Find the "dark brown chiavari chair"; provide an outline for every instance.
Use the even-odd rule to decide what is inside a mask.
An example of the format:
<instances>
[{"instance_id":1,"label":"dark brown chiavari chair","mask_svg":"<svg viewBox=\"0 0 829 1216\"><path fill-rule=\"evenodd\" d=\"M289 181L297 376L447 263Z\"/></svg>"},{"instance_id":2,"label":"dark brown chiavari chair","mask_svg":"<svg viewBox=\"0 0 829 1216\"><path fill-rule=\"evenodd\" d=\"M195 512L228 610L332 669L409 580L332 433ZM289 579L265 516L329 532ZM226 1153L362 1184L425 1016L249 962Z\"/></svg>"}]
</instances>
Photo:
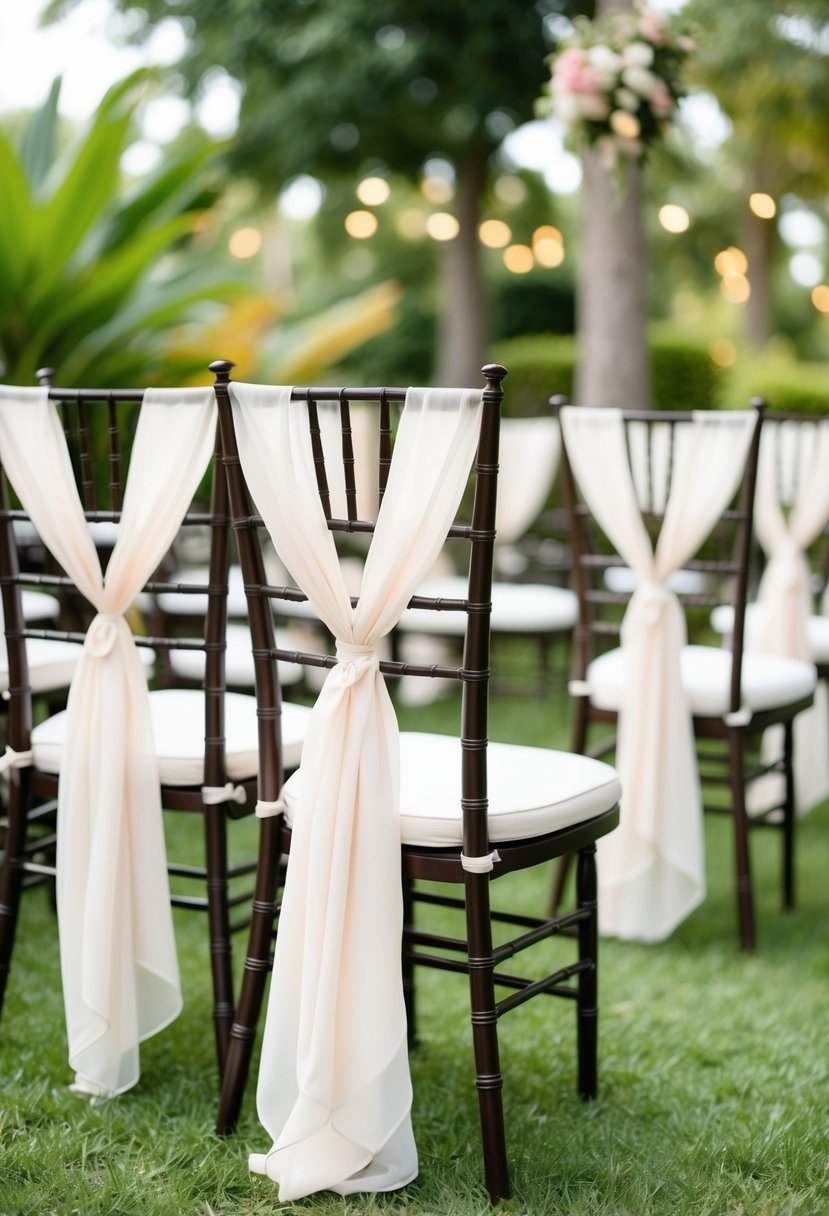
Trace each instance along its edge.
<instances>
[{"instance_id":1,"label":"dark brown chiavari chair","mask_svg":"<svg viewBox=\"0 0 829 1216\"><path fill-rule=\"evenodd\" d=\"M584 758L537 748L488 743L489 641L499 414L505 368L491 364L483 369L486 385L470 518L453 523L447 539L468 546L468 575L463 596L450 601L415 595L408 605L412 611L455 613L464 621L463 659L456 665L423 665L383 659L379 669L390 681L403 676L454 681L463 691L459 737L401 734L401 808L401 854L405 914L402 966L410 1045L416 1041L414 967L421 965L467 975L487 1188L493 1201L509 1195L497 1026L500 1017L537 994L557 995L576 1003L579 1089L586 1098L595 1094L597 1081L597 1009L595 841L618 823L618 782L612 769ZM284 756L280 746L280 693L278 663L284 660L328 669L337 663L331 652L282 652L274 641L272 603L305 601L297 587L268 585L262 553L263 530L240 463L231 398L231 362L212 363L233 524L247 593L259 712L259 798L276 805L283 791ZM357 518L350 410L373 408L379 433L379 463L375 471L381 504L392 458L395 421L407 391L396 388L294 388L291 405L304 420L313 450L319 496L333 535L373 534L376 520ZM290 854L292 833L285 812L263 819L249 948L229 1048L217 1125L219 1134L230 1133L239 1115L272 957L272 939L280 910L280 856ZM543 919L491 910L490 881L573 851L579 855L577 910ZM325 454L320 439L316 405L338 400L341 414L341 460L347 489L347 518L331 518ZM502 966L524 949L558 935L573 940L577 957L532 980ZM456 910L467 929L458 936L445 937L421 927L419 911L435 904ZM465 869L461 859L481 859L495 853L490 873ZM419 889L420 879L456 888L457 895ZM493 924L512 927L511 940L494 945ZM415 791L420 777L429 792ZM509 993L496 1000L496 987Z\"/></svg>"}]
</instances>

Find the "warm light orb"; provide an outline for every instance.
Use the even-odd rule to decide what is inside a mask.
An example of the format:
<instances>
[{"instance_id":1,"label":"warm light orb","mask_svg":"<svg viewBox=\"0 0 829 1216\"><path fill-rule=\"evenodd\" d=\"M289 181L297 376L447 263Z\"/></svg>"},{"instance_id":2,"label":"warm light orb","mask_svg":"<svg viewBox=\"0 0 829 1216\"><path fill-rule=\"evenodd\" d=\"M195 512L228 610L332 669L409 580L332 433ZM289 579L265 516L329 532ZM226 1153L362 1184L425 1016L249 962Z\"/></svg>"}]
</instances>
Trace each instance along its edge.
<instances>
[{"instance_id":1,"label":"warm light orb","mask_svg":"<svg viewBox=\"0 0 829 1216\"><path fill-rule=\"evenodd\" d=\"M506 268L513 273L524 274L532 270L534 263L533 250L527 245L521 244L513 244L504 250L503 259Z\"/></svg>"},{"instance_id":2,"label":"warm light orb","mask_svg":"<svg viewBox=\"0 0 829 1216\"><path fill-rule=\"evenodd\" d=\"M442 204L452 200L454 189L451 181L444 177L432 176L426 176L421 183L421 193L427 201L433 204Z\"/></svg>"},{"instance_id":3,"label":"warm light orb","mask_svg":"<svg viewBox=\"0 0 829 1216\"><path fill-rule=\"evenodd\" d=\"M687 231L690 224L690 218L686 209L676 204L665 204L660 209L658 213L659 222L666 231L677 234Z\"/></svg>"},{"instance_id":4,"label":"warm light orb","mask_svg":"<svg viewBox=\"0 0 829 1216\"><path fill-rule=\"evenodd\" d=\"M760 192L750 194L749 203L750 210L758 217L764 219L770 219L775 216L777 208L774 199L766 193Z\"/></svg>"},{"instance_id":5,"label":"warm light orb","mask_svg":"<svg viewBox=\"0 0 829 1216\"><path fill-rule=\"evenodd\" d=\"M729 272L724 275L721 285L722 294L729 302L741 304L748 300L751 290L749 282L744 274Z\"/></svg>"},{"instance_id":6,"label":"warm light orb","mask_svg":"<svg viewBox=\"0 0 829 1216\"><path fill-rule=\"evenodd\" d=\"M724 368L732 366L736 360L737 354L735 344L727 338L717 338L710 343L709 348L709 356L711 360L717 367Z\"/></svg>"},{"instance_id":7,"label":"warm light orb","mask_svg":"<svg viewBox=\"0 0 829 1216\"><path fill-rule=\"evenodd\" d=\"M723 276L728 274L745 275L748 268L748 260L742 250L734 246L730 246L716 255L714 262L715 267L718 273Z\"/></svg>"},{"instance_id":8,"label":"warm light orb","mask_svg":"<svg viewBox=\"0 0 829 1216\"><path fill-rule=\"evenodd\" d=\"M559 229L551 225L542 225L534 230L532 239L534 245L542 241L550 240L563 246L563 236Z\"/></svg>"},{"instance_id":9,"label":"warm light orb","mask_svg":"<svg viewBox=\"0 0 829 1216\"><path fill-rule=\"evenodd\" d=\"M549 238L534 241L533 248L534 258L540 266L547 268L555 268L561 265L565 259L565 254L563 246L560 242Z\"/></svg>"},{"instance_id":10,"label":"warm light orb","mask_svg":"<svg viewBox=\"0 0 829 1216\"><path fill-rule=\"evenodd\" d=\"M829 313L829 285L821 284L813 288L811 295L811 300L814 308L823 313Z\"/></svg>"},{"instance_id":11,"label":"warm light orb","mask_svg":"<svg viewBox=\"0 0 829 1216\"><path fill-rule=\"evenodd\" d=\"M366 239L370 237L377 231L378 225L377 217L373 213L363 210L359 210L348 213L344 221L344 226L348 234L355 239Z\"/></svg>"},{"instance_id":12,"label":"warm light orb","mask_svg":"<svg viewBox=\"0 0 829 1216\"><path fill-rule=\"evenodd\" d=\"M426 222L426 231L430 237L438 241L451 241L457 236L459 229L459 223L456 217L450 213L444 212L437 212L429 216Z\"/></svg>"},{"instance_id":13,"label":"warm light orb","mask_svg":"<svg viewBox=\"0 0 829 1216\"><path fill-rule=\"evenodd\" d=\"M517 206L525 201L527 192L526 184L520 177L510 174L502 174L496 180L494 186L494 192L498 200L508 206Z\"/></svg>"},{"instance_id":14,"label":"warm light orb","mask_svg":"<svg viewBox=\"0 0 829 1216\"><path fill-rule=\"evenodd\" d=\"M386 202L390 194L390 186L385 179L378 177L369 177L362 180L357 186L356 193L358 200L368 206L377 206Z\"/></svg>"},{"instance_id":15,"label":"warm light orb","mask_svg":"<svg viewBox=\"0 0 829 1216\"><path fill-rule=\"evenodd\" d=\"M234 231L229 238L228 247L230 254L237 259L245 259L255 256L260 250L262 243L262 235L258 229L251 227L243 227Z\"/></svg>"},{"instance_id":16,"label":"warm light orb","mask_svg":"<svg viewBox=\"0 0 829 1216\"><path fill-rule=\"evenodd\" d=\"M484 245L491 248L502 248L508 244L512 235L510 227L503 221L495 219L483 221L479 227L479 238Z\"/></svg>"}]
</instances>

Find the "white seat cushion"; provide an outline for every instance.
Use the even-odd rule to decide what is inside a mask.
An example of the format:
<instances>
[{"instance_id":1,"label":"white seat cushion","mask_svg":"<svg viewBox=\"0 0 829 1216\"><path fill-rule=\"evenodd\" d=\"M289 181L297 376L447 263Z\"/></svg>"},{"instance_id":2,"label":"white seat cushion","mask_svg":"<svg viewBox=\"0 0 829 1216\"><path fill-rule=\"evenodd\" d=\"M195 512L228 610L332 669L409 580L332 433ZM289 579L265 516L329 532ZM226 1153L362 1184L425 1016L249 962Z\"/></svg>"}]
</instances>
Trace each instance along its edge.
<instances>
[{"instance_id":1,"label":"white seat cushion","mask_svg":"<svg viewBox=\"0 0 829 1216\"><path fill-rule=\"evenodd\" d=\"M83 650L82 644L57 640L55 639L26 639L30 684L34 693L41 693L68 688ZM0 646L0 691L7 692L9 684L8 660L5 646Z\"/></svg>"},{"instance_id":2,"label":"white seat cushion","mask_svg":"<svg viewBox=\"0 0 829 1216\"><path fill-rule=\"evenodd\" d=\"M744 653L742 673L742 706L757 712L790 704L810 695L815 690L817 674L812 664L793 659L757 653ZM731 654L729 650L715 647L684 646L681 656L681 673L691 710L695 715L720 717L729 712L729 690L731 671ZM624 649L614 649L597 658L588 668L587 677L592 705L602 709L618 711L628 686L627 667L628 654Z\"/></svg>"},{"instance_id":3,"label":"white seat cushion","mask_svg":"<svg viewBox=\"0 0 829 1216\"><path fill-rule=\"evenodd\" d=\"M29 680L33 693L39 694L68 688L83 650L83 644L55 639L26 638L26 647L29 670ZM0 692L7 692L9 684L7 649L0 644ZM147 647L139 647L139 653L146 667L152 667L155 660L155 652Z\"/></svg>"},{"instance_id":4,"label":"white seat cushion","mask_svg":"<svg viewBox=\"0 0 829 1216\"><path fill-rule=\"evenodd\" d=\"M519 840L552 832L589 819L612 808L618 801L622 790L615 770L606 764L580 755L518 745L492 743L488 744L489 832L491 842ZM401 734L401 841L405 844L442 848L459 846L462 842L461 793L461 749L457 737L405 732ZM301 770L288 781L283 789L287 821L290 825L300 791Z\"/></svg>"},{"instance_id":5,"label":"white seat cushion","mask_svg":"<svg viewBox=\"0 0 829 1216\"><path fill-rule=\"evenodd\" d=\"M808 618L807 634L813 661L817 663L829 663L829 617L816 614ZM733 622L733 608L729 605L721 605L711 613L711 626L725 638L730 638ZM746 608L746 635L750 636L748 632L763 609L760 605L752 604Z\"/></svg>"},{"instance_id":6,"label":"white seat cushion","mask_svg":"<svg viewBox=\"0 0 829 1216\"><path fill-rule=\"evenodd\" d=\"M204 702L201 690L157 690L150 693L150 703L161 784L177 786L199 786L204 781ZM225 700L226 769L228 779L237 781L251 778L257 774L258 747L255 697L229 692ZM59 773L65 733L66 711L50 717L31 732L35 766L47 772ZM310 710L306 707L285 703L283 707L282 724L285 768L292 768L298 765Z\"/></svg>"},{"instance_id":7,"label":"white seat cushion","mask_svg":"<svg viewBox=\"0 0 829 1216\"><path fill-rule=\"evenodd\" d=\"M667 586L679 595L704 594L707 589L706 575L701 571L680 569L667 578ZM613 592L625 594L632 594L636 587L637 578L633 570L626 566L609 567L604 571L603 580L607 589Z\"/></svg>"},{"instance_id":8,"label":"white seat cushion","mask_svg":"<svg viewBox=\"0 0 829 1216\"><path fill-rule=\"evenodd\" d=\"M250 632L245 625L229 624L226 633L227 648L225 658L226 681L229 686L254 688L254 666L251 648ZM205 652L201 650L170 650L170 664L174 673L184 679L198 681L203 680L205 664ZM298 664L279 662L279 682L285 686L297 683L302 677L302 668ZM275 641L280 648L291 649L290 640L279 633Z\"/></svg>"},{"instance_id":9,"label":"white seat cushion","mask_svg":"<svg viewBox=\"0 0 829 1216\"><path fill-rule=\"evenodd\" d=\"M491 627L493 632L518 633L546 633L571 630L575 625L578 615L578 602L575 593L567 589L543 584L524 584L496 582L492 588L492 610ZM466 627L466 613L458 611L439 612L406 608L401 618L399 628L412 632L462 636ZM467 594L467 581L463 578L456 576L430 580L419 588L417 594L436 598L463 599Z\"/></svg>"}]
</instances>

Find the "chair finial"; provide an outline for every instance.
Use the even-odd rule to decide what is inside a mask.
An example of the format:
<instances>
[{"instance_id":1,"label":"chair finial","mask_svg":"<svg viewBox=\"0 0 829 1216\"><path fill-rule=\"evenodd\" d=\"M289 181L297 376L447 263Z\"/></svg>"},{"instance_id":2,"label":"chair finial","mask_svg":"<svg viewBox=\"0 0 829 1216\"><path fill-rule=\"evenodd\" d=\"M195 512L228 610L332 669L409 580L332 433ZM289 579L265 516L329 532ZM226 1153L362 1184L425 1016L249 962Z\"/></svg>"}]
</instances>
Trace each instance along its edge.
<instances>
[{"instance_id":1,"label":"chair finial","mask_svg":"<svg viewBox=\"0 0 829 1216\"><path fill-rule=\"evenodd\" d=\"M218 383L227 383L230 377L230 373L236 365L234 362L227 360L216 360L209 364L209 369L214 375Z\"/></svg>"},{"instance_id":2,"label":"chair finial","mask_svg":"<svg viewBox=\"0 0 829 1216\"><path fill-rule=\"evenodd\" d=\"M44 367L37 370L35 374L39 384L43 387L50 387L56 370L52 367Z\"/></svg>"}]
</instances>

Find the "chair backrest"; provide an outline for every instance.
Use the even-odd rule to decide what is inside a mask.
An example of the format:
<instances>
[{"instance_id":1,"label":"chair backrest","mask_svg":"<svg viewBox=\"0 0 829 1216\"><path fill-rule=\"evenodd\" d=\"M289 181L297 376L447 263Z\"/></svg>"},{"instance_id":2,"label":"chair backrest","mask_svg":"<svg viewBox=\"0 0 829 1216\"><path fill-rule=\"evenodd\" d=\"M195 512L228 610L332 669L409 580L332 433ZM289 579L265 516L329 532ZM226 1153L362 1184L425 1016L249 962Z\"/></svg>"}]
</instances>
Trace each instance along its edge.
<instances>
[{"instance_id":1,"label":"chair backrest","mask_svg":"<svg viewBox=\"0 0 829 1216\"><path fill-rule=\"evenodd\" d=\"M500 407L505 368L490 364L482 370L486 379L472 495L466 494L460 516L448 529L448 539L468 548L468 594L452 601L415 595L408 605L418 610L464 613L467 623L461 664L425 665L382 659L379 670L387 677L413 676L461 681L464 800L470 816L464 849L478 857L487 850L486 816L474 812L484 804L489 662L489 640ZM308 388L293 388L290 398L301 440L312 451L317 493L329 532L346 542L355 535L373 536L378 515L359 518L357 484L374 485L379 511L386 491L400 414L408 390L400 388ZM260 751L260 801L277 801L283 780L279 741L280 692L277 665L279 659L319 668L333 668L338 661L332 651L331 636L315 650L281 651L274 643L273 617L307 599L296 586L274 586L267 580L263 523L241 468L230 382L231 362L218 361L210 365L215 375L224 464L228 476L231 511L249 606L259 719ZM363 430L371 418L377 440L360 444L364 453L376 452L371 470L354 473L359 454L353 441L352 416L358 410ZM332 401L339 409L339 441L335 444L329 429L323 442L319 417L324 409L329 420ZM344 515L335 514L329 487L338 483L344 486ZM416 518L421 509L415 484L412 489L411 509Z\"/></svg>"},{"instance_id":2,"label":"chair backrest","mask_svg":"<svg viewBox=\"0 0 829 1216\"><path fill-rule=\"evenodd\" d=\"M810 566L812 598L824 599L829 579L829 417L811 414L769 411L765 419L758 466L757 502L755 512L755 532L762 554L759 564L769 560L785 536L805 556Z\"/></svg>"},{"instance_id":3,"label":"chair backrest","mask_svg":"<svg viewBox=\"0 0 829 1216\"><path fill-rule=\"evenodd\" d=\"M205 786L224 784L224 662L229 534L226 479L206 474L184 516L178 536L194 529L208 529L210 537L209 580L199 585L177 582L169 548L126 614L139 650L159 656L172 649L205 651ZM27 751L32 723L32 682L27 655L27 641L40 640L81 644L96 611L74 580L56 561L42 556L48 548L10 484L6 469L0 467L0 576L8 658L10 707L9 744L16 751ZM105 575L118 534L134 440L144 395L143 389L85 389L50 387L47 394L58 413L83 515L87 522ZM163 593L199 598L206 608L195 632L189 637L149 636L146 631L155 597ZM26 620L22 591L30 589L45 591L60 600L60 615L54 625ZM165 453L163 441L158 450L159 468L164 468ZM163 522L148 518L146 529L155 531ZM147 654L146 665L151 670L153 655Z\"/></svg>"},{"instance_id":4,"label":"chair backrest","mask_svg":"<svg viewBox=\"0 0 829 1216\"><path fill-rule=\"evenodd\" d=\"M739 709L750 547L762 404L757 402L752 411L757 423L748 443L739 448L728 426L728 417L738 423L737 412L719 416L725 422L719 442L723 465L733 477L727 503L679 566L664 580L684 608L690 641L708 640L710 611L725 602L735 607L732 639L731 710ZM612 519L598 519L573 472L573 451L568 451L567 414L580 413L583 407L567 407L564 399L556 398L553 403L562 420L562 481L570 523L574 585L579 601L579 620L574 639L574 677L583 681L591 660L609 647L618 645L622 621L638 582L610 532L616 532ZM650 545L654 545L662 530L669 502L674 517L691 480L710 471L697 468L689 479L687 462L677 460L678 449L695 420L715 417L681 412L624 410L601 412L618 415L624 438L616 448L617 466L604 465L604 479L610 493L610 513L614 510L613 497L618 491L620 505L629 496L638 510ZM685 486L675 484L678 476L685 477ZM684 510L695 512L693 501Z\"/></svg>"}]
</instances>

